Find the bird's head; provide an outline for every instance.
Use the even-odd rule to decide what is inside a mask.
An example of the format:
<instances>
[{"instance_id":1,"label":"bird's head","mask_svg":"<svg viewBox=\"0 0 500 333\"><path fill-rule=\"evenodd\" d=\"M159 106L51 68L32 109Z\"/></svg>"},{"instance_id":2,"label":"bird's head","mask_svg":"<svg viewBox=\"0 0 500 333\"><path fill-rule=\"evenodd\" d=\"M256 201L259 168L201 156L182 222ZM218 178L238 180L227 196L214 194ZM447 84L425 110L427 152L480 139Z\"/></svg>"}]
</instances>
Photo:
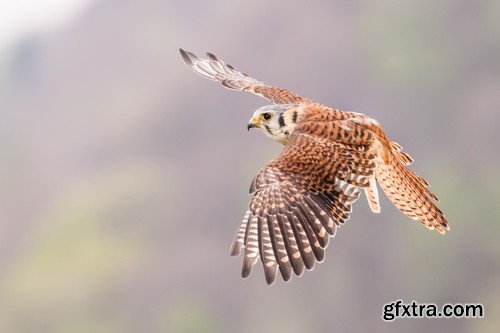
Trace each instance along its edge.
<instances>
[{"instance_id":1,"label":"bird's head","mask_svg":"<svg viewBox=\"0 0 500 333\"><path fill-rule=\"evenodd\" d=\"M262 107L255 111L247 126L248 131L252 128L259 128L270 138L283 144L286 144L289 136L294 130L298 116L302 110L299 104L278 104L274 105L270 105Z\"/></svg>"}]
</instances>

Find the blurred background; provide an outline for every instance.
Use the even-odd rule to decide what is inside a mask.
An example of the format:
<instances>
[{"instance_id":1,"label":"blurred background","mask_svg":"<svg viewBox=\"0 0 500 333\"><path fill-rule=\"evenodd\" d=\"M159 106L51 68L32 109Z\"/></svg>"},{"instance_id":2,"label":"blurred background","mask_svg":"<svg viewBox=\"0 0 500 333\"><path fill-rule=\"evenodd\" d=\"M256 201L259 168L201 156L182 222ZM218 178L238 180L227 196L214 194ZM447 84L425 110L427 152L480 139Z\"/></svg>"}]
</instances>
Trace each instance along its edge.
<instances>
[{"instance_id":1,"label":"blurred background","mask_svg":"<svg viewBox=\"0 0 500 333\"><path fill-rule=\"evenodd\" d=\"M1 1L0 27L0 332L356 332L421 331L497 332L500 322L500 177L499 172L500 114L500 1L351 1L343 0L320 3L141 0L137 1L99 0ZM411 168L430 181L452 226L444 237L403 216L384 196L381 215L371 214L364 198L356 203L351 219L330 243L326 261L292 282L267 286L259 263L248 280L240 279L241 259L228 256L230 244L248 203L247 189L254 174L282 148L257 131L246 132L246 123L255 109L268 103L254 96L229 91L188 71L178 53L179 46L201 55L206 50L260 80L290 89L330 106L367 114L381 122L386 132L417 160ZM472 302L485 304L486 319L401 319L388 324L381 320L383 304L396 300L438 303Z\"/></svg>"}]
</instances>

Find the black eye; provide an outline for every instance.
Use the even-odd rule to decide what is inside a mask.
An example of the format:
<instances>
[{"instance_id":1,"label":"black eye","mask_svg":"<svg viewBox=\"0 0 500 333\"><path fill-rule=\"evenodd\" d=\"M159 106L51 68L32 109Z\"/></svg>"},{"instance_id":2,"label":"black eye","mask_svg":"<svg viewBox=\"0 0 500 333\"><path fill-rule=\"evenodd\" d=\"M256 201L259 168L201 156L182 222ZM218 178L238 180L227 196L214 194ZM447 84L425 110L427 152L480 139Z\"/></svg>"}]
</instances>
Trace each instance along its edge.
<instances>
[{"instance_id":1,"label":"black eye","mask_svg":"<svg viewBox=\"0 0 500 333\"><path fill-rule=\"evenodd\" d=\"M269 120L271 118L271 114L269 113L263 113L263 115L262 115L265 120Z\"/></svg>"}]
</instances>

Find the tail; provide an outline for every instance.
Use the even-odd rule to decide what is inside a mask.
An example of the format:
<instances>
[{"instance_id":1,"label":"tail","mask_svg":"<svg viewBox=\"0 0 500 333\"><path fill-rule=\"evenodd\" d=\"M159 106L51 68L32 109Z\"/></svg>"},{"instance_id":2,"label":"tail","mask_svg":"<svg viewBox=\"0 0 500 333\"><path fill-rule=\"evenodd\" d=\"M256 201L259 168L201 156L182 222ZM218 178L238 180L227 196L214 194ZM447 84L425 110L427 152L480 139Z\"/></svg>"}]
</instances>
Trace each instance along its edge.
<instances>
[{"instance_id":1,"label":"tail","mask_svg":"<svg viewBox=\"0 0 500 333\"><path fill-rule=\"evenodd\" d=\"M380 213L381 208L380 207L378 192L376 183L375 176L372 176L369 182L369 186L364 188L365 194L367 198L368 203L373 213Z\"/></svg>"},{"instance_id":2,"label":"tail","mask_svg":"<svg viewBox=\"0 0 500 333\"><path fill-rule=\"evenodd\" d=\"M432 200L439 200L429 189L429 185L425 180L414 173L405 166L409 164L413 161L408 154L401 152L401 147L396 143L391 143L391 150L387 149L385 158L377 158L376 179L387 196L395 205L399 210L412 219L419 221L431 230L435 230L444 235L445 230L450 230L446 219L442 211L436 206Z\"/></svg>"}]
</instances>

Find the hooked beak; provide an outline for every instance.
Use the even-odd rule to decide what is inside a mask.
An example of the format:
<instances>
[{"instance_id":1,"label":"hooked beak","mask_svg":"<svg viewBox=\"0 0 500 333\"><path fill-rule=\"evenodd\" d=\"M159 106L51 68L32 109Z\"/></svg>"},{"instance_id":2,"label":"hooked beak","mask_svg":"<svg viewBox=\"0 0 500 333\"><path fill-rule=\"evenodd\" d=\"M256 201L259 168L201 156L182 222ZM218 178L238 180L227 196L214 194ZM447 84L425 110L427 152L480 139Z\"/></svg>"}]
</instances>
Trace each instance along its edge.
<instances>
[{"instance_id":1,"label":"hooked beak","mask_svg":"<svg viewBox=\"0 0 500 333\"><path fill-rule=\"evenodd\" d=\"M251 130L249 129L254 128L258 127L258 122L260 121L254 117L248 122L247 126L247 130Z\"/></svg>"}]
</instances>

